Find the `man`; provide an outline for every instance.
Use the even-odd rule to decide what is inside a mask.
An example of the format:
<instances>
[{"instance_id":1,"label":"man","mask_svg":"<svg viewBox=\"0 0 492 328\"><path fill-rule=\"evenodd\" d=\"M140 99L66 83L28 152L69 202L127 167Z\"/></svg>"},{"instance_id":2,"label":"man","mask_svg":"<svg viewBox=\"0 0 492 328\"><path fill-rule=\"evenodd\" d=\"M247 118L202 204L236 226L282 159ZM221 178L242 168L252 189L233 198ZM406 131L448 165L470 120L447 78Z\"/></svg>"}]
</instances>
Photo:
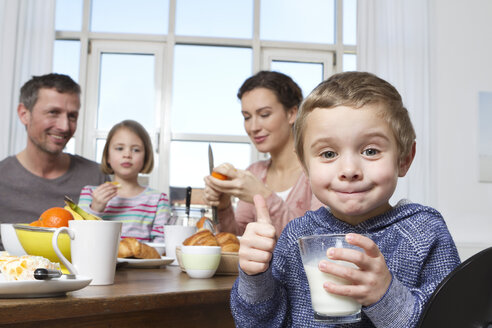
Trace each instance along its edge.
<instances>
[{"instance_id":1,"label":"man","mask_svg":"<svg viewBox=\"0 0 492 328\"><path fill-rule=\"evenodd\" d=\"M63 207L65 194L78 203L79 193L84 185L98 185L110 179L100 171L99 164L79 156L64 153L63 149L75 132L80 108L80 86L68 76L59 74L48 74L41 76L35 76L21 87L20 94L20 99L17 111L20 120L26 129L28 138L26 148L16 155L5 158L0 164L0 222L13 223L27 223L38 219L39 215L47 209L56 206Z\"/></svg>"}]
</instances>

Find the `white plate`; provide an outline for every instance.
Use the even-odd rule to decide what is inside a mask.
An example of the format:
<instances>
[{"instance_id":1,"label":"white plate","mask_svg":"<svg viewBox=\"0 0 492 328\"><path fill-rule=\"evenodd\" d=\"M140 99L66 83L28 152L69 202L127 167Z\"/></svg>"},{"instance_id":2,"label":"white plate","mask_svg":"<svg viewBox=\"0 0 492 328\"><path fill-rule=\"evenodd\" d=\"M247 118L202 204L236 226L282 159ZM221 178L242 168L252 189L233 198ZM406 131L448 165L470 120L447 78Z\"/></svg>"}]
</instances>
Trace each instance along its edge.
<instances>
[{"instance_id":1,"label":"white plate","mask_svg":"<svg viewBox=\"0 0 492 328\"><path fill-rule=\"evenodd\" d=\"M117 263L125 263L125 267L134 267L147 268L152 267L163 266L171 263L175 260L172 258L163 256L161 259L141 259L123 258L119 258L117 259Z\"/></svg>"},{"instance_id":2,"label":"white plate","mask_svg":"<svg viewBox=\"0 0 492 328\"><path fill-rule=\"evenodd\" d=\"M90 278L77 275L75 279L67 279L65 275L57 279L45 280L14 281L5 281L4 277L0 274L0 298L31 298L48 297L63 296L68 292L81 289L87 286L93 280Z\"/></svg>"}]
</instances>

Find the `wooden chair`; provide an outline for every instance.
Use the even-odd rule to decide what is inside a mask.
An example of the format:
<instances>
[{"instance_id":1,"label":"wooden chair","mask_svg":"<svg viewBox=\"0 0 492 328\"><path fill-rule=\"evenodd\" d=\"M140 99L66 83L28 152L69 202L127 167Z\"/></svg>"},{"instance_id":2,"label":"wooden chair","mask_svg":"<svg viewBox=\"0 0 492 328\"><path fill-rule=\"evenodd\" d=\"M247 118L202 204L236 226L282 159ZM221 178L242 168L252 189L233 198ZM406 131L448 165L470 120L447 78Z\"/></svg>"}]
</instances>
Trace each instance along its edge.
<instances>
[{"instance_id":1,"label":"wooden chair","mask_svg":"<svg viewBox=\"0 0 492 328\"><path fill-rule=\"evenodd\" d=\"M469 258L449 274L438 286L429 300L425 307L417 327L422 328L452 327L463 328L492 328L492 246L476 254Z\"/></svg>"}]
</instances>

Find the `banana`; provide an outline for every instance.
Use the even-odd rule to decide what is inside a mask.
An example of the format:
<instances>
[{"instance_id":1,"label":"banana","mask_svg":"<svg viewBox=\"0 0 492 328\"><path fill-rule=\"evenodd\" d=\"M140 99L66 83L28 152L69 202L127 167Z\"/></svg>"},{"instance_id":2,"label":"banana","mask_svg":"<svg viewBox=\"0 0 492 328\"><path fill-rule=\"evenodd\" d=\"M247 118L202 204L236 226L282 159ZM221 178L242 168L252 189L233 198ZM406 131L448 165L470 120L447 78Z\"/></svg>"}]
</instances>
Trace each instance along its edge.
<instances>
[{"instance_id":1,"label":"banana","mask_svg":"<svg viewBox=\"0 0 492 328\"><path fill-rule=\"evenodd\" d=\"M76 220L84 220L82 216L73 210L71 209L69 205L65 205L64 208L65 209L69 211L72 215L75 221Z\"/></svg>"},{"instance_id":2,"label":"banana","mask_svg":"<svg viewBox=\"0 0 492 328\"><path fill-rule=\"evenodd\" d=\"M65 196L65 201L66 205L84 220L103 220L99 217L91 214L86 212L86 211L81 208L76 204L67 196ZM75 215L74 218L75 220Z\"/></svg>"}]
</instances>

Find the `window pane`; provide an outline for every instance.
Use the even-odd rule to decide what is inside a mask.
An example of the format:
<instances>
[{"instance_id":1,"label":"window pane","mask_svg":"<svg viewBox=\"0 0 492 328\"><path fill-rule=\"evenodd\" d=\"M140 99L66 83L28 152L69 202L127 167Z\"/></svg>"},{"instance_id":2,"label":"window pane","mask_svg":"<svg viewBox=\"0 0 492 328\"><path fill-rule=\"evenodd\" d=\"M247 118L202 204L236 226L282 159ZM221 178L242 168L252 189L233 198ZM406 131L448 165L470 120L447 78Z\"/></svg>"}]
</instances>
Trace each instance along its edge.
<instances>
[{"instance_id":1,"label":"window pane","mask_svg":"<svg viewBox=\"0 0 492 328\"><path fill-rule=\"evenodd\" d=\"M249 0L237 0L233 1L227 0L210 0L206 1L200 0L178 0L176 6L176 35L188 35L214 37L251 38L253 29L253 1Z\"/></svg>"},{"instance_id":2,"label":"window pane","mask_svg":"<svg viewBox=\"0 0 492 328\"><path fill-rule=\"evenodd\" d=\"M286 61L272 61L271 66L271 70L280 72L290 76L301 88L305 98L323 79L323 64L319 63L288 62Z\"/></svg>"},{"instance_id":3,"label":"window pane","mask_svg":"<svg viewBox=\"0 0 492 328\"><path fill-rule=\"evenodd\" d=\"M106 141L106 139L98 138L96 141L96 160L94 160L98 163L101 163L102 159L102 155Z\"/></svg>"},{"instance_id":4,"label":"window pane","mask_svg":"<svg viewBox=\"0 0 492 328\"><path fill-rule=\"evenodd\" d=\"M80 41L56 40L54 44L53 65L53 72L63 74L69 75L74 81L78 82L79 73L80 51Z\"/></svg>"},{"instance_id":5,"label":"window pane","mask_svg":"<svg viewBox=\"0 0 492 328\"><path fill-rule=\"evenodd\" d=\"M115 124L126 119L132 119L137 121L143 125L149 132L155 130L154 101L154 94L155 90L154 81L154 56L145 54L121 54L103 53L101 56L101 64L99 90L99 96L98 119L97 126L99 130L108 130Z\"/></svg>"},{"instance_id":6,"label":"window pane","mask_svg":"<svg viewBox=\"0 0 492 328\"><path fill-rule=\"evenodd\" d=\"M64 151L64 152L72 154L75 154L75 137L72 137L67 143L65 146Z\"/></svg>"},{"instance_id":7,"label":"window pane","mask_svg":"<svg viewBox=\"0 0 492 328\"><path fill-rule=\"evenodd\" d=\"M83 0L56 0L55 25L55 29L61 31L80 31L82 26L83 8Z\"/></svg>"},{"instance_id":8,"label":"window pane","mask_svg":"<svg viewBox=\"0 0 492 328\"><path fill-rule=\"evenodd\" d=\"M169 6L169 0L141 0L137 1L131 0L92 0L92 12L91 31L98 32L131 33L158 34L167 34L168 28Z\"/></svg>"},{"instance_id":9,"label":"window pane","mask_svg":"<svg viewBox=\"0 0 492 328\"><path fill-rule=\"evenodd\" d=\"M294 0L269 0L267 1L261 1L260 22L260 39L266 40L324 43L333 44L335 39L335 0L306 0L302 1Z\"/></svg>"},{"instance_id":10,"label":"window pane","mask_svg":"<svg viewBox=\"0 0 492 328\"><path fill-rule=\"evenodd\" d=\"M175 141L171 143L170 154L172 154L170 161L170 185L176 187L182 187L191 186L195 188L204 188L204 183L203 178L209 174L208 155L208 142L189 142ZM211 143L214 156L214 164L217 166L225 162L230 163L239 169L245 169L251 161L251 145L240 143Z\"/></svg>"},{"instance_id":11,"label":"window pane","mask_svg":"<svg viewBox=\"0 0 492 328\"><path fill-rule=\"evenodd\" d=\"M356 45L357 16L357 0L344 0L343 3L343 43L349 45Z\"/></svg>"},{"instance_id":12,"label":"window pane","mask_svg":"<svg viewBox=\"0 0 492 328\"><path fill-rule=\"evenodd\" d=\"M343 71L356 71L357 69L357 58L356 54L344 54L343 57Z\"/></svg>"},{"instance_id":13,"label":"window pane","mask_svg":"<svg viewBox=\"0 0 492 328\"><path fill-rule=\"evenodd\" d=\"M246 135L243 126L243 120L240 111L240 104L236 96L238 90L245 79L251 75L252 49L224 47L176 45L175 51L172 116L172 132L187 133Z\"/></svg>"}]
</instances>

